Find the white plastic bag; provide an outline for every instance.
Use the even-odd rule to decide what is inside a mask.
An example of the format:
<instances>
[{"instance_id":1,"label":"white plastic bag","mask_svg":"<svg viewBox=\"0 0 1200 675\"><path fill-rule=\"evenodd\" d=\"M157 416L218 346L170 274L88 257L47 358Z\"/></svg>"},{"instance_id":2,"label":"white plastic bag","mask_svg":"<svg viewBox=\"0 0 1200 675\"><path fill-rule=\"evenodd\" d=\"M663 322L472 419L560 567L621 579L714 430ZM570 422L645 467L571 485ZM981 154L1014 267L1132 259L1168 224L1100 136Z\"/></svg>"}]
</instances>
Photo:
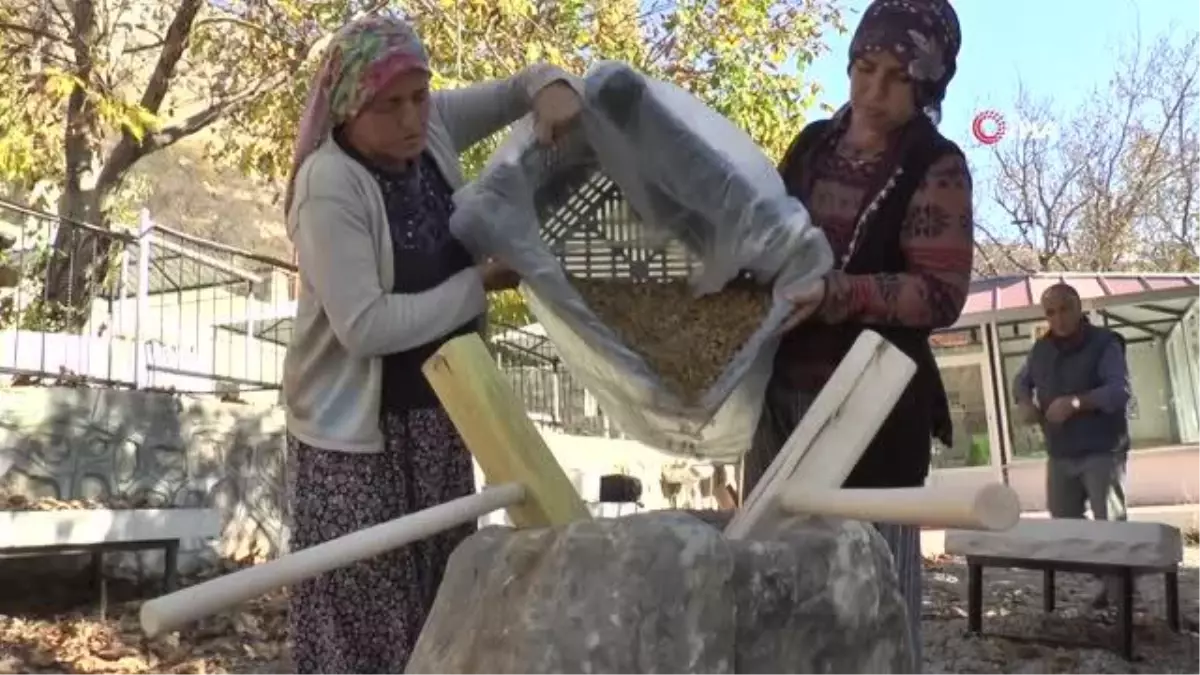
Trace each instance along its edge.
<instances>
[{"instance_id":1,"label":"white plastic bag","mask_svg":"<svg viewBox=\"0 0 1200 675\"><path fill-rule=\"evenodd\" d=\"M529 117L518 122L487 164L479 179L458 192L451 230L475 255L498 258L521 274L524 297L570 371L583 383L621 430L636 440L677 455L735 461L749 448L778 342L777 332L791 307L780 295L825 274L833 263L828 243L798 201L788 196L775 166L743 131L688 93L671 84L643 76L621 62L601 62L585 76L584 112L574 130L553 149L537 145ZM624 242L600 241L597 226L580 224L572 213L583 195L614 185L642 222L642 247L678 242L698 261L689 281L698 295L717 292L742 272L773 286L774 301L767 317L700 401L687 405L667 389L648 365L591 312L564 272L564 227L592 227L595 257L618 255ZM632 276L653 274L635 261L627 264ZM604 276L603 265L590 274Z\"/></svg>"}]
</instances>

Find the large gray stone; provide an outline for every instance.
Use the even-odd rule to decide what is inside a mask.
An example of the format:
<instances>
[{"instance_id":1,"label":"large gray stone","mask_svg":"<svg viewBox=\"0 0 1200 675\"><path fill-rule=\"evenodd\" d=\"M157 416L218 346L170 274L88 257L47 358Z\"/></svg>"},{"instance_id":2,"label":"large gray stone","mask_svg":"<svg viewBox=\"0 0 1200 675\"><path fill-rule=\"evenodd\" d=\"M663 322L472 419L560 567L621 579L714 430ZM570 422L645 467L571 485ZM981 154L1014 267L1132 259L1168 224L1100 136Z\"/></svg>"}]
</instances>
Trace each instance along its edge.
<instances>
[{"instance_id":1,"label":"large gray stone","mask_svg":"<svg viewBox=\"0 0 1200 675\"><path fill-rule=\"evenodd\" d=\"M775 530L754 541L729 541L721 535L719 516L705 515L702 520L686 512L656 512L540 530L484 529L463 543L453 554L433 609L407 668L408 673L442 672L561 673L910 672L912 663L904 610L890 556L883 540L871 527L851 521L797 518L778 523Z\"/></svg>"}]
</instances>

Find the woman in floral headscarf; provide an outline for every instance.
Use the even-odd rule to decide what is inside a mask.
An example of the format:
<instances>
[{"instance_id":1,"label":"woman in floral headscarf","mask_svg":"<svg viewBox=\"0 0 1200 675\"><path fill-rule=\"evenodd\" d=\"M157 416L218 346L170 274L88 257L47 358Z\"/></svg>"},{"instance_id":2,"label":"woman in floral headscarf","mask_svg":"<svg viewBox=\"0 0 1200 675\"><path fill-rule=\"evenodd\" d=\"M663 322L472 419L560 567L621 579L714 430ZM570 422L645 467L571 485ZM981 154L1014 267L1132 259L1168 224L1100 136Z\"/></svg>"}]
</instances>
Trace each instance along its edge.
<instances>
[{"instance_id":1,"label":"woman in floral headscarf","mask_svg":"<svg viewBox=\"0 0 1200 675\"><path fill-rule=\"evenodd\" d=\"M576 84L565 72L545 65L530 67L511 78L453 90L431 92L429 58L413 29L404 21L373 16L353 23L335 35L312 87L301 125L286 201L288 231L297 251L301 285L294 334L286 355L283 387L288 426L288 469L294 551L475 492L472 459L419 369L424 360L448 338L482 329L486 291L514 287L513 273L492 263L477 263L450 233L451 195L464 182L458 154L532 110L540 139L549 142L580 109ZM298 673L403 672L438 588L449 554L474 528L464 527L331 572L291 588L290 614L293 660Z\"/></svg>"},{"instance_id":2,"label":"woman in floral headscarf","mask_svg":"<svg viewBox=\"0 0 1200 675\"><path fill-rule=\"evenodd\" d=\"M917 374L850 475L845 486L879 488L921 486L929 471L931 436L950 442L948 402L928 340L931 330L955 323L963 307L969 284L973 254L971 177L962 152L935 129L941 104L955 69L961 38L957 16L947 0L876 0L865 10L850 47L850 102L830 119L811 123L800 132L780 167L790 193L804 203L817 226L825 232L837 258L834 271L794 297L795 309L777 356L775 371L753 447L746 457L744 487L748 495L863 328L880 333L918 363ZM918 528L876 524L895 557L901 592L908 602L916 664L920 666L921 558Z\"/></svg>"}]
</instances>

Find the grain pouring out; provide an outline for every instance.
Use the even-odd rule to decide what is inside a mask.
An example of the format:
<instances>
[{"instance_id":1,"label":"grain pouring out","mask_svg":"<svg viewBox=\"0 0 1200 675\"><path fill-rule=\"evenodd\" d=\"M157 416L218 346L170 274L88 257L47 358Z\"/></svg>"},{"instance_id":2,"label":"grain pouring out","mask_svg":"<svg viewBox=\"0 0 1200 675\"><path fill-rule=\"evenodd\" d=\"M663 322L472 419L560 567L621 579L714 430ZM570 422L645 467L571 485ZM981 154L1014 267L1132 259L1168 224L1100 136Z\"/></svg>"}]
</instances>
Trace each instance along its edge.
<instances>
[{"instance_id":1,"label":"grain pouring out","mask_svg":"<svg viewBox=\"0 0 1200 675\"><path fill-rule=\"evenodd\" d=\"M686 404L697 402L715 383L744 344L761 326L771 306L771 289L737 281L718 292L697 298L685 279L639 282L617 279L591 279L573 278L572 283L593 313L616 334L623 344L641 356L666 387Z\"/></svg>"}]
</instances>

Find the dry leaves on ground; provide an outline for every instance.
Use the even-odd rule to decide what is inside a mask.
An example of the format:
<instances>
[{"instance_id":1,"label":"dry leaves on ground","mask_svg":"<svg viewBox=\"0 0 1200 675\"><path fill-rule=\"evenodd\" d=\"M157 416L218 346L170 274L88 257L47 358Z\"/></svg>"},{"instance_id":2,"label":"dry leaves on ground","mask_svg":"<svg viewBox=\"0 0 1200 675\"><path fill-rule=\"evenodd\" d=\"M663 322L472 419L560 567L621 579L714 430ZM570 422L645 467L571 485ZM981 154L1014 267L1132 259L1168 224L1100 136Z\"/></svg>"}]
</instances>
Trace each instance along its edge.
<instances>
[{"instance_id":1,"label":"dry leaves on ground","mask_svg":"<svg viewBox=\"0 0 1200 675\"><path fill-rule=\"evenodd\" d=\"M1197 551L1191 546L1179 581L1185 632L1172 634L1164 625L1160 576L1139 580L1135 643L1141 659L1131 665L1112 652L1114 626L1111 615L1087 609L1095 586L1087 576L1059 574L1058 612L1048 616L1041 614L1041 576L1035 571L991 569L985 572L984 637L966 637L966 570L960 559L945 557L928 560L924 571L925 605L922 627L926 673L1050 672L1073 673L1197 673ZM0 576L0 585L7 590L0 605L0 673L288 673L286 597L281 591L199 622L188 629L151 641L143 638L136 616L142 599L156 595L155 589L114 582L106 586L109 603L100 603L100 594L88 589L86 572L71 580L47 573L41 578ZM1067 646L1038 642L1045 637L1080 640L1093 646ZM228 562L207 576L232 572L246 564ZM19 597L9 589L24 589L26 597ZM1015 641L999 634L1025 638Z\"/></svg>"},{"instance_id":2,"label":"dry leaves on ground","mask_svg":"<svg viewBox=\"0 0 1200 675\"><path fill-rule=\"evenodd\" d=\"M263 597L233 610L202 620L188 629L152 640L144 638L136 616L143 598L154 596L155 590L112 581L105 585L109 595L122 597L102 608L97 592L90 592L83 582L65 583L45 579L38 582L59 592L48 598L29 597L11 609L8 597L0 608L0 673L247 673L288 672L285 662L286 628L286 598L282 592ZM222 566L222 574L241 566L231 563ZM63 605L74 605L64 612Z\"/></svg>"},{"instance_id":3,"label":"dry leaves on ground","mask_svg":"<svg viewBox=\"0 0 1200 675\"><path fill-rule=\"evenodd\" d=\"M124 496L64 500L53 498L31 498L24 495L6 494L0 492L0 511L46 511L111 509L116 510L173 508L165 497L152 493Z\"/></svg>"}]
</instances>

